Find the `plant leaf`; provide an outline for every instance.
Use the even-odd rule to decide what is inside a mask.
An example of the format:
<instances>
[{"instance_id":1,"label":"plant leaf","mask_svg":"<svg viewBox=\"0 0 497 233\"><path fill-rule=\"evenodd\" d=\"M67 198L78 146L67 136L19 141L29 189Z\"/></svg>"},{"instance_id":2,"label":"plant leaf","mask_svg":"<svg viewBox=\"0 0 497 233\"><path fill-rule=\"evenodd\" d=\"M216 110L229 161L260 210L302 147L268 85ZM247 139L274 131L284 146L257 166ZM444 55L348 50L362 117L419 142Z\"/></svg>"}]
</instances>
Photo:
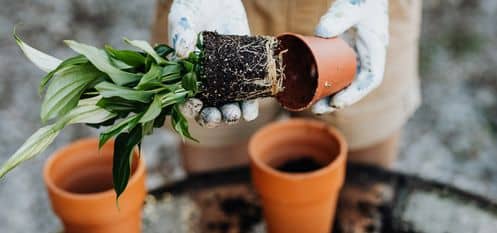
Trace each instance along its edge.
<instances>
[{"instance_id":1,"label":"plant leaf","mask_svg":"<svg viewBox=\"0 0 497 233\"><path fill-rule=\"evenodd\" d=\"M114 149L113 168L113 179L114 189L117 195L116 199L118 199L127 186L131 173L131 164L133 157L133 151L134 147L140 143L142 138L142 130L140 125L136 125L138 126L134 128L128 133L122 133L118 135L115 141Z\"/></svg>"},{"instance_id":2,"label":"plant leaf","mask_svg":"<svg viewBox=\"0 0 497 233\"><path fill-rule=\"evenodd\" d=\"M150 88L156 87L161 85L160 79L161 73L162 72L160 66L156 65L157 64L152 64L149 71L145 74L143 76L140 81L134 89L143 90Z\"/></svg>"},{"instance_id":3,"label":"plant leaf","mask_svg":"<svg viewBox=\"0 0 497 233\"><path fill-rule=\"evenodd\" d=\"M171 109L171 107L169 106L164 108L163 108L161 112L158 117L155 118L153 125L156 128L161 128L165 124L166 116L170 115Z\"/></svg>"},{"instance_id":4,"label":"plant leaf","mask_svg":"<svg viewBox=\"0 0 497 233\"><path fill-rule=\"evenodd\" d=\"M162 106L165 107L179 103L180 103L184 102L189 93L189 91L187 91L183 89L184 90L182 90L172 93L165 94L162 98L161 103L162 101Z\"/></svg>"},{"instance_id":5,"label":"plant leaf","mask_svg":"<svg viewBox=\"0 0 497 233\"><path fill-rule=\"evenodd\" d=\"M154 47L154 49L160 57L164 57L163 58L169 55L170 54L174 53L175 50L167 45L165 44L159 44Z\"/></svg>"},{"instance_id":6,"label":"plant leaf","mask_svg":"<svg viewBox=\"0 0 497 233\"><path fill-rule=\"evenodd\" d=\"M194 69L194 64L186 60L185 60L181 61L181 62L185 68L188 72L192 72Z\"/></svg>"},{"instance_id":7,"label":"plant leaf","mask_svg":"<svg viewBox=\"0 0 497 233\"><path fill-rule=\"evenodd\" d=\"M141 103L137 101L133 101L125 99L118 97L111 97L109 98L102 98L97 104L97 106L104 108L112 112L122 114L126 114L132 112L141 112L146 110L145 106Z\"/></svg>"},{"instance_id":8,"label":"plant leaf","mask_svg":"<svg viewBox=\"0 0 497 233\"><path fill-rule=\"evenodd\" d=\"M174 129L183 139L187 138L192 140L196 142L198 142L198 140L192 137L189 131L188 124L187 120L179 110L177 104L173 106L171 113L171 123Z\"/></svg>"},{"instance_id":9,"label":"plant leaf","mask_svg":"<svg viewBox=\"0 0 497 233\"><path fill-rule=\"evenodd\" d=\"M107 129L99 135L99 148L101 148L108 140L124 131L128 131L136 126L143 115L144 114L136 114L122 121L117 124L115 124L111 127Z\"/></svg>"},{"instance_id":10,"label":"plant leaf","mask_svg":"<svg viewBox=\"0 0 497 233\"><path fill-rule=\"evenodd\" d=\"M161 77L161 82L173 82L181 80L181 78L180 73L175 73L165 76Z\"/></svg>"},{"instance_id":11,"label":"plant leaf","mask_svg":"<svg viewBox=\"0 0 497 233\"><path fill-rule=\"evenodd\" d=\"M91 46L74 41L70 40L66 40L65 42L70 48L79 53L83 55L99 70L107 74L111 78L113 82L119 85L123 85L131 83L139 80L142 75L130 73L123 71L112 65L108 55L104 51Z\"/></svg>"},{"instance_id":12,"label":"plant leaf","mask_svg":"<svg viewBox=\"0 0 497 233\"><path fill-rule=\"evenodd\" d=\"M148 42L141 40L130 40L126 38L124 38L124 41L132 46L136 47L142 50L148 54L153 57L157 64L163 64L167 61L164 58L160 57L157 53Z\"/></svg>"},{"instance_id":13,"label":"plant leaf","mask_svg":"<svg viewBox=\"0 0 497 233\"><path fill-rule=\"evenodd\" d=\"M116 116L115 114L108 111L95 105L96 102L93 102L90 104L85 105L83 100L80 101L81 104L66 115L57 122L56 123L59 127L61 129L67 125L70 124L84 123L87 124L95 124L103 122L108 120Z\"/></svg>"},{"instance_id":14,"label":"plant leaf","mask_svg":"<svg viewBox=\"0 0 497 233\"><path fill-rule=\"evenodd\" d=\"M48 120L65 114L75 107L77 104L83 91L98 78L104 75L90 64L83 64L81 65L74 65L66 68L57 73L48 87L41 108L41 116L42 122L46 122Z\"/></svg>"},{"instance_id":15,"label":"plant leaf","mask_svg":"<svg viewBox=\"0 0 497 233\"><path fill-rule=\"evenodd\" d=\"M109 57L111 64L117 68L121 70L124 70L133 68L134 67L127 64L120 60L116 59L112 57Z\"/></svg>"},{"instance_id":16,"label":"plant leaf","mask_svg":"<svg viewBox=\"0 0 497 233\"><path fill-rule=\"evenodd\" d=\"M96 85L95 88L102 96L107 98L110 97L120 97L124 99L135 101L138 101L144 103L149 103L154 92L150 91L142 91L116 85L109 82L104 81Z\"/></svg>"},{"instance_id":17,"label":"plant leaf","mask_svg":"<svg viewBox=\"0 0 497 233\"><path fill-rule=\"evenodd\" d=\"M194 95L198 92L197 77L195 72L188 72L182 79L182 84L183 88L187 90L192 91L193 96Z\"/></svg>"},{"instance_id":18,"label":"plant leaf","mask_svg":"<svg viewBox=\"0 0 497 233\"><path fill-rule=\"evenodd\" d=\"M182 70L182 66L180 64L176 63L175 64L171 64L165 65L163 69L162 70L162 76L168 76L174 74L179 74Z\"/></svg>"},{"instance_id":19,"label":"plant leaf","mask_svg":"<svg viewBox=\"0 0 497 233\"><path fill-rule=\"evenodd\" d=\"M21 163L32 158L46 149L53 141L60 131L53 125L49 125L39 129L31 136L25 142L7 161L3 163L0 169L0 178L1 178L12 169L19 165Z\"/></svg>"},{"instance_id":20,"label":"plant leaf","mask_svg":"<svg viewBox=\"0 0 497 233\"><path fill-rule=\"evenodd\" d=\"M200 60L199 53L198 51L193 51L189 53L188 59L191 63L195 64L199 64L199 58Z\"/></svg>"},{"instance_id":21,"label":"plant leaf","mask_svg":"<svg viewBox=\"0 0 497 233\"><path fill-rule=\"evenodd\" d=\"M152 102L143 116L140 120L139 122L141 123L145 123L151 121L152 121L160 114L162 109L161 100L161 95L155 95L153 100Z\"/></svg>"},{"instance_id":22,"label":"plant leaf","mask_svg":"<svg viewBox=\"0 0 497 233\"><path fill-rule=\"evenodd\" d=\"M144 65L145 63L145 57L141 54L138 52L130 50L119 50L115 49L109 45L105 45L105 50L110 56L127 64L133 67L139 67Z\"/></svg>"},{"instance_id":23,"label":"plant leaf","mask_svg":"<svg viewBox=\"0 0 497 233\"><path fill-rule=\"evenodd\" d=\"M153 119L152 121L149 121L142 124L142 135L144 136L149 135L153 133L154 123Z\"/></svg>"},{"instance_id":24,"label":"plant leaf","mask_svg":"<svg viewBox=\"0 0 497 233\"><path fill-rule=\"evenodd\" d=\"M34 48L22 41L18 35L14 33L14 38L16 42L28 59L40 69L46 72L49 72L55 69L62 62L60 59L54 57L40 51Z\"/></svg>"},{"instance_id":25,"label":"plant leaf","mask_svg":"<svg viewBox=\"0 0 497 233\"><path fill-rule=\"evenodd\" d=\"M42 152L52 143L55 138L64 127L70 124L83 123L96 123L103 122L115 116L115 115L105 110L94 105L99 97L86 100L81 100L77 107L65 116L53 124L45 126L39 129L31 136L23 144L7 161L3 163L0 169L0 178L4 177L8 172L23 162L32 158Z\"/></svg>"},{"instance_id":26,"label":"plant leaf","mask_svg":"<svg viewBox=\"0 0 497 233\"><path fill-rule=\"evenodd\" d=\"M50 80L51 80L56 72L61 71L61 70L70 66L80 64L87 63L88 59L82 55L78 55L73 57L72 57L65 60L61 63L53 70L43 77L40 83L39 90L38 90L40 95L41 94Z\"/></svg>"}]
</instances>

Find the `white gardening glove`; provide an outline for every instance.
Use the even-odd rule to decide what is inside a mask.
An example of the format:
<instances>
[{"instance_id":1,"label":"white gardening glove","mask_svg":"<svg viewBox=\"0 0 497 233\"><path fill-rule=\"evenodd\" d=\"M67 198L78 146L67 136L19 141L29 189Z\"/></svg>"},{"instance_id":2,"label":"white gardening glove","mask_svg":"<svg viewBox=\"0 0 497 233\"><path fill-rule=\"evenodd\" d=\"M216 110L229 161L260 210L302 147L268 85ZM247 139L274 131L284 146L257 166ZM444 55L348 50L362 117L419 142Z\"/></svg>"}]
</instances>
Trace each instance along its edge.
<instances>
[{"instance_id":1,"label":"white gardening glove","mask_svg":"<svg viewBox=\"0 0 497 233\"><path fill-rule=\"evenodd\" d=\"M185 57L196 48L197 36L200 31L216 31L221 34L245 35L249 35L250 31L244 7L240 0L175 0L172 5L169 15L169 42L175 49L179 56ZM219 108L211 107L203 107L202 102L198 99L189 99L181 108L182 113L191 118L195 118L199 124L208 127L214 127L218 126L223 122L228 124L232 124L238 122L242 118L247 121L254 120L258 115L258 104L257 100L245 101L241 103L233 103L227 104Z\"/></svg>"},{"instance_id":2,"label":"white gardening glove","mask_svg":"<svg viewBox=\"0 0 497 233\"><path fill-rule=\"evenodd\" d=\"M380 85L383 79L386 56L386 48L388 44L388 0L337 0L320 20L315 32L316 36L327 38L339 36L351 27L356 27L357 31L357 36L355 40L355 45L359 58L358 74L350 86L330 97L325 98L319 101L313 106L312 111L317 114L328 113L352 105L360 100Z\"/></svg>"}]
</instances>

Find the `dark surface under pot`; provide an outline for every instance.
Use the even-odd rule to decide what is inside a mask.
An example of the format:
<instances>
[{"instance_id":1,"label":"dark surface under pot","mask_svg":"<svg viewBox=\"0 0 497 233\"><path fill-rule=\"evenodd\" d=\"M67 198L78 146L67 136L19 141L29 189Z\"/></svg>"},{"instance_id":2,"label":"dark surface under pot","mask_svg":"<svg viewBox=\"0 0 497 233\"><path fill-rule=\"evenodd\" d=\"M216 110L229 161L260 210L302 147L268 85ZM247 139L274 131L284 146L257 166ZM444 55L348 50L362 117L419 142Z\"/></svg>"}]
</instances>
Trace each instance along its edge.
<instances>
[{"instance_id":1,"label":"dark surface under pot","mask_svg":"<svg viewBox=\"0 0 497 233\"><path fill-rule=\"evenodd\" d=\"M497 221L497 204L491 200L433 181L367 166L349 165L347 180L340 197L335 224L335 232L397 232L401 233L456 232L494 232ZM186 232L218 233L225 232L264 232L262 224L263 219L259 201L250 184L249 168L237 168L231 170L191 176L187 179L168 185L152 191L151 195L155 197L153 202L148 202L145 208L153 206L162 201L181 196L186 197L192 202L199 214L189 216L191 226ZM150 217L145 213L145 220ZM466 220L471 217L471 221Z\"/></svg>"}]
</instances>

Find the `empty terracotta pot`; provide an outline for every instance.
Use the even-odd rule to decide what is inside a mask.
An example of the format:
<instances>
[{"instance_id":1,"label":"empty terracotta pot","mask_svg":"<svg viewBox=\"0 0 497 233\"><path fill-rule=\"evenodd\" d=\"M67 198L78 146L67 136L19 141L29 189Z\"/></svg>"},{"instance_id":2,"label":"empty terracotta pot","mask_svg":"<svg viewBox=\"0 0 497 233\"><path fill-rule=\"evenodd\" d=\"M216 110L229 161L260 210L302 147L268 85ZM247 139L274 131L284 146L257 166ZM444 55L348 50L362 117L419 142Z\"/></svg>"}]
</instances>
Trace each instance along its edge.
<instances>
[{"instance_id":1,"label":"empty terracotta pot","mask_svg":"<svg viewBox=\"0 0 497 233\"><path fill-rule=\"evenodd\" d=\"M354 80L357 66L356 55L354 51L346 42L339 38L322 38L310 36L306 36L290 33L283 33L278 36L282 50L289 50L283 54L283 63L285 67L285 78L283 82L283 91L277 94L277 98L281 105L286 108L293 111L300 111L309 107L322 98L338 92L347 86Z\"/></svg>"},{"instance_id":2,"label":"empty terracotta pot","mask_svg":"<svg viewBox=\"0 0 497 233\"><path fill-rule=\"evenodd\" d=\"M249 150L251 162L252 181L255 188L261 197L268 233L330 233L339 192L344 182L347 150L347 145L343 136L335 129L319 121L295 119L271 124L263 128L254 135L249 144ZM309 160L313 161L321 166L311 171L303 172L295 172L281 171L295 165L287 166L294 161L300 161L308 166Z\"/></svg>"},{"instance_id":3,"label":"empty terracotta pot","mask_svg":"<svg viewBox=\"0 0 497 233\"><path fill-rule=\"evenodd\" d=\"M53 210L63 223L65 233L141 233L141 222L142 208L146 194L145 179L145 163L142 158L138 156L138 151L134 150L135 156L132 168L132 175L126 189L119 199L119 208L116 202L116 195L113 189L112 176L112 170L114 143L110 141L98 152L98 139L92 138L77 141L57 151L46 163L44 169L44 178Z\"/></svg>"}]
</instances>

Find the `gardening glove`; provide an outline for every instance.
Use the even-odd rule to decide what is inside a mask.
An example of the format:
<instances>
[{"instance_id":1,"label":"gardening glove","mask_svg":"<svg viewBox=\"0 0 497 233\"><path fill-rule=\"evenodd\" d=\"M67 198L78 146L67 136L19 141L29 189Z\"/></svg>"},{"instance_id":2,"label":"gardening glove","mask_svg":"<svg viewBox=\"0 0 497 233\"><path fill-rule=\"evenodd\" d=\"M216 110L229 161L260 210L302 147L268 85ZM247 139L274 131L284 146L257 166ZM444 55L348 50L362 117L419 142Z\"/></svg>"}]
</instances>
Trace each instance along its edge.
<instances>
[{"instance_id":1,"label":"gardening glove","mask_svg":"<svg viewBox=\"0 0 497 233\"><path fill-rule=\"evenodd\" d=\"M322 16L318 25L315 30L316 36L327 38L339 36L349 29L353 27L357 28L357 34L355 40L355 48L359 58L357 75L354 81L349 86L330 97L325 98L319 101L312 107L312 111L317 114L328 113L352 105L360 100L380 85L383 79L386 56L386 50L388 43L388 0L337 0L331 7L326 14Z\"/></svg>"},{"instance_id":2,"label":"gardening glove","mask_svg":"<svg viewBox=\"0 0 497 233\"><path fill-rule=\"evenodd\" d=\"M190 52L196 49L197 36L200 31L216 31L221 34L244 35L249 35L250 31L245 10L241 1L237 0L175 0L172 5L169 15L169 42L176 50L178 56L187 57ZM257 100L246 101L239 103L229 103L219 108L206 106L198 99L189 99L180 108L182 113L189 118L195 118L200 125L211 128L218 126L223 122L229 124L233 124L238 122L242 118L247 121L254 120L258 115L258 104Z\"/></svg>"}]
</instances>

